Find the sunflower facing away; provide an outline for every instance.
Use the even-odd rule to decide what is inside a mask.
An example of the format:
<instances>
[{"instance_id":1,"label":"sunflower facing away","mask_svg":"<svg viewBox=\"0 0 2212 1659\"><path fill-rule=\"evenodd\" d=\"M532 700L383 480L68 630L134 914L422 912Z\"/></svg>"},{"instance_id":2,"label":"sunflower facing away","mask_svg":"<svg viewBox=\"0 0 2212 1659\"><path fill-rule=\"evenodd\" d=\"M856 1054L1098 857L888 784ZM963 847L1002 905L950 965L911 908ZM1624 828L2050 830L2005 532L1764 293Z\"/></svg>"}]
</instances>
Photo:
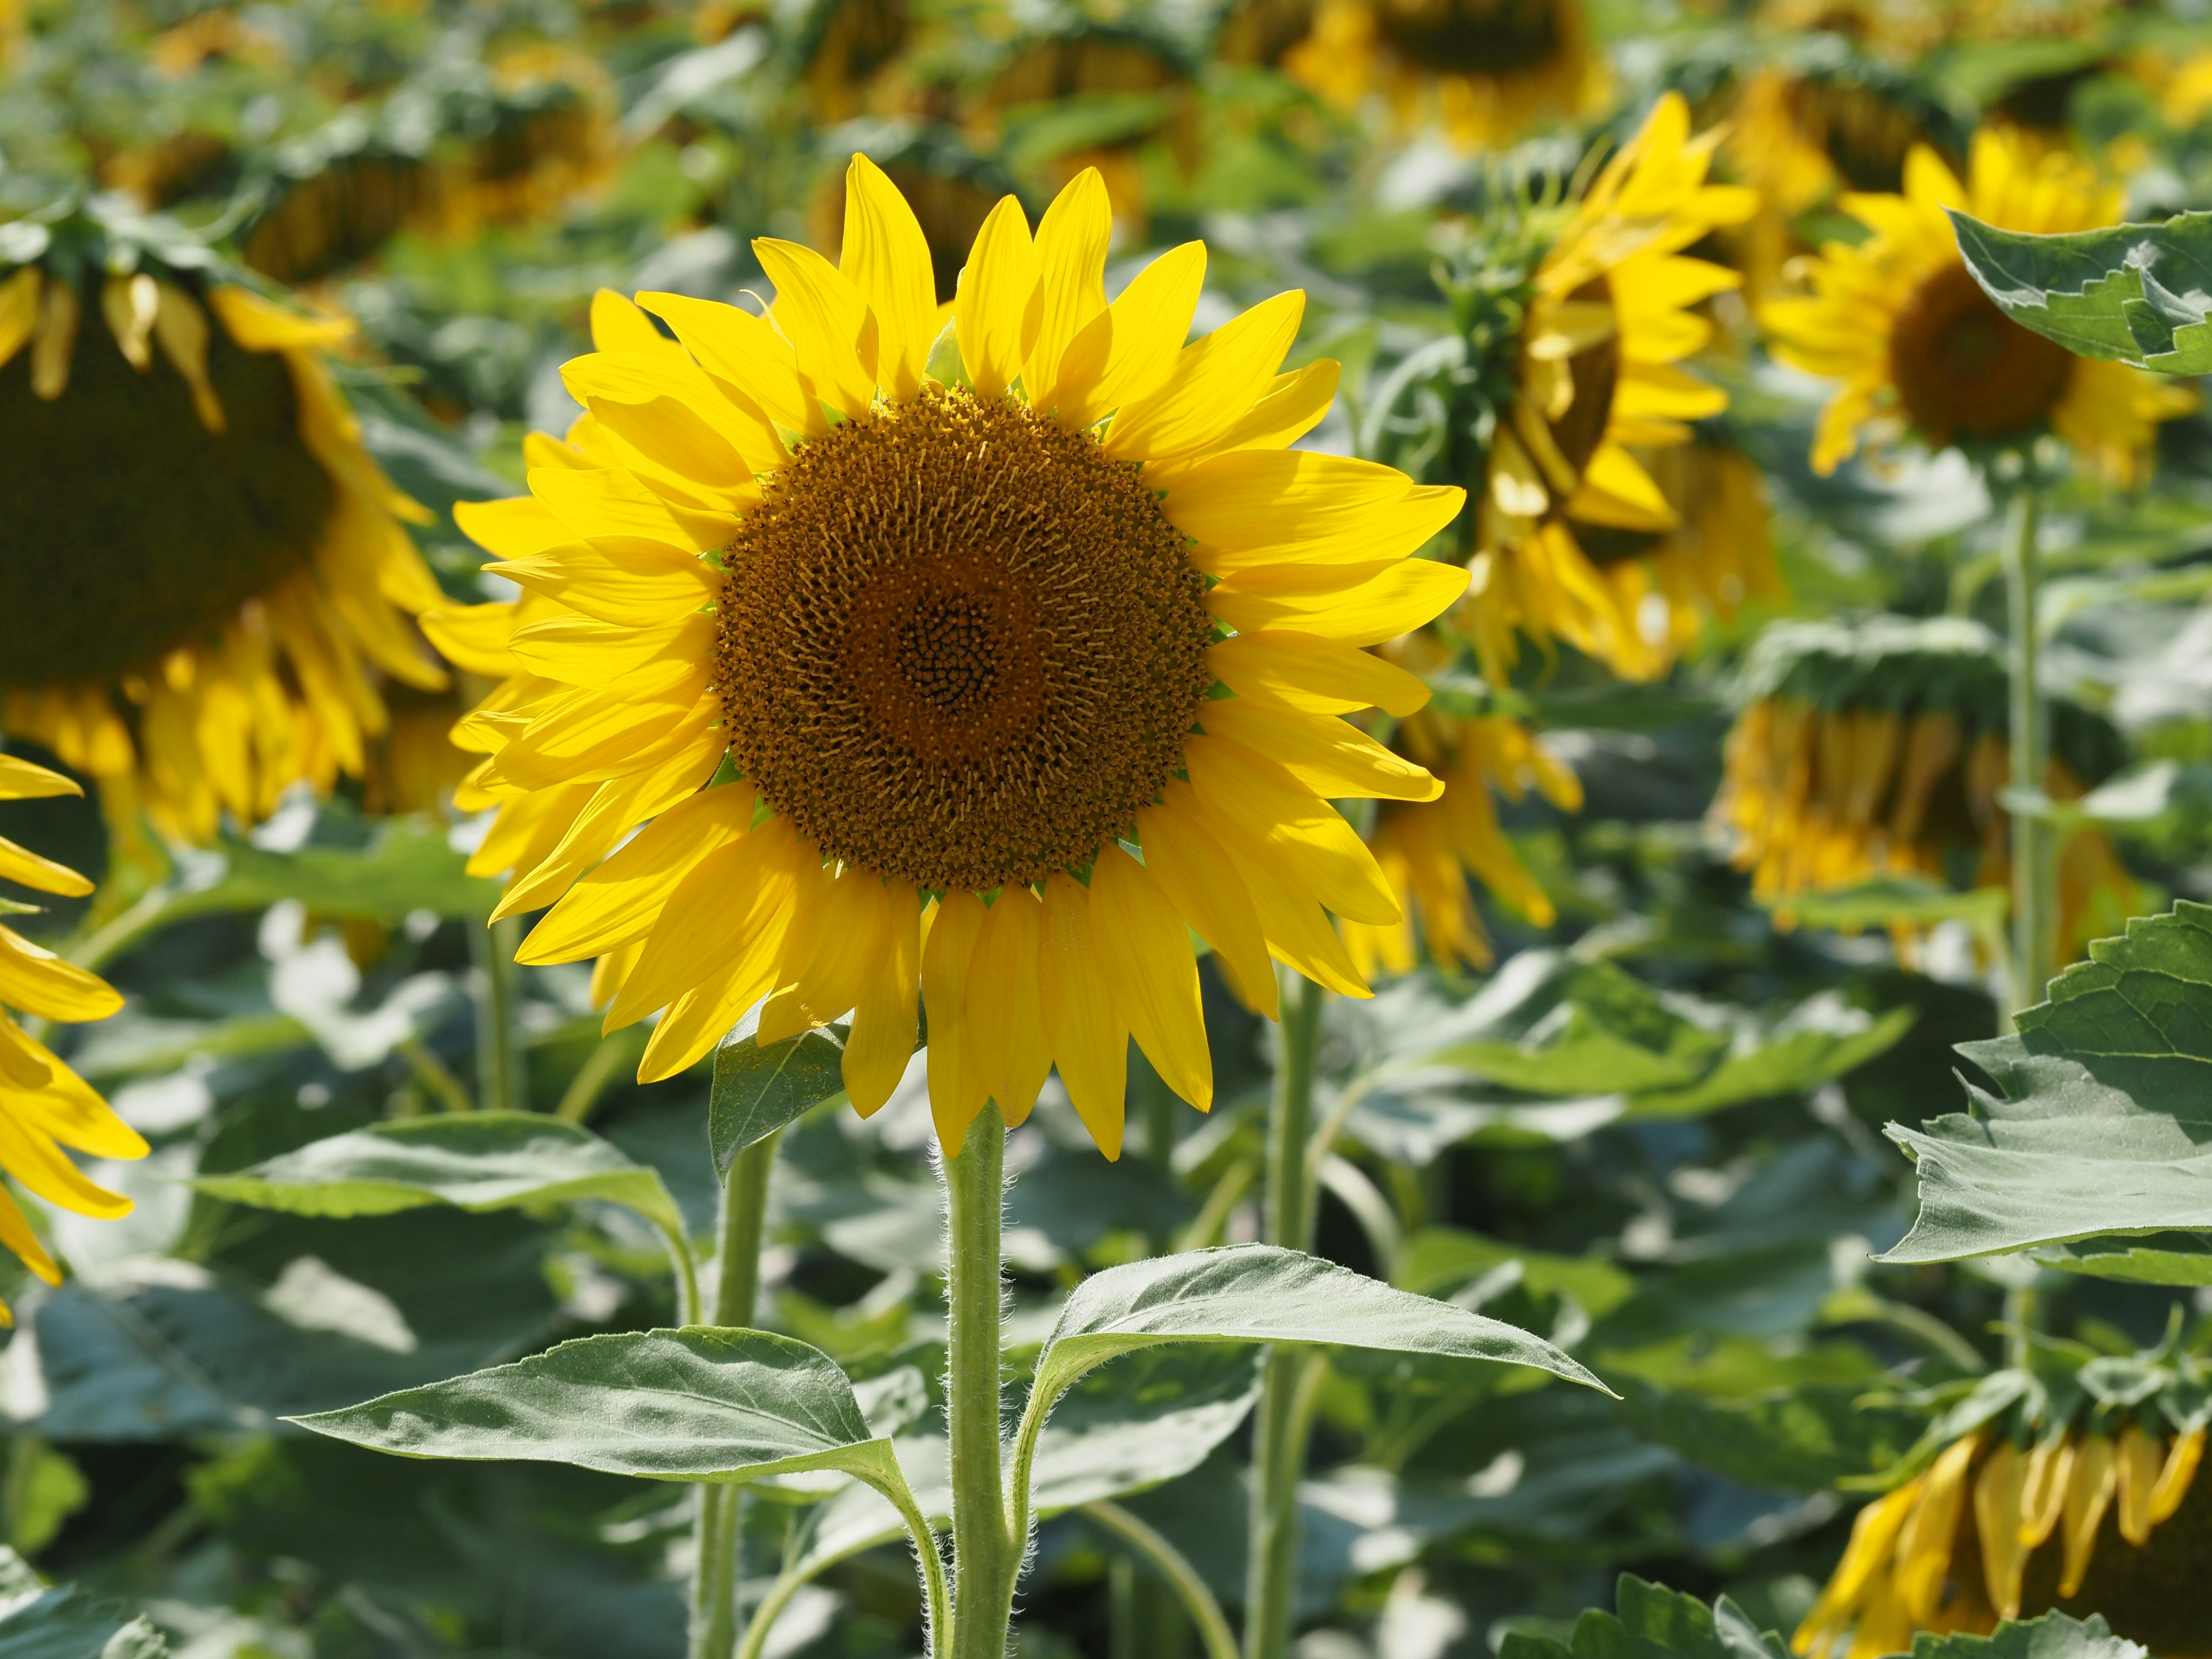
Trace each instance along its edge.
<instances>
[{"instance_id":1,"label":"sunflower facing away","mask_svg":"<svg viewBox=\"0 0 2212 1659\"><path fill-rule=\"evenodd\" d=\"M1955 617L1911 623L1880 618L1863 623L1782 623L1765 630L1747 660L1740 694L1743 706L1726 742L1724 779L1711 817L1739 869L1752 872L1754 896L1770 902L1810 892L1850 888L1887 875L2002 890L2010 883L2009 823L1998 800L2009 779L2005 671L1996 639L1979 624ZM2062 836L2057 858L2057 945L2065 961L2149 906L2104 832L2086 825ZM2046 787L2055 799L2073 799L2086 793L2081 773L2108 770L2118 742L2100 717L2063 700L2054 704L2056 738ZM1917 948L1912 932L1893 929L1901 953Z\"/></svg>"},{"instance_id":2,"label":"sunflower facing away","mask_svg":"<svg viewBox=\"0 0 2212 1659\"><path fill-rule=\"evenodd\" d=\"M1319 0L1310 35L1282 57L1285 70L1339 107L1352 109L1371 93L1382 92L1403 123L1433 118L1454 143L1466 149L1504 147L1540 123L1561 121L1593 112L1604 103L1608 89L1604 61L1594 48L1580 0Z\"/></svg>"},{"instance_id":3,"label":"sunflower facing away","mask_svg":"<svg viewBox=\"0 0 2212 1659\"><path fill-rule=\"evenodd\" d=\"M635 313L609 315L566 378L589 412L568 446L540 441L527 499L476 508L466 524L510 577L557 611L514 631L507 647L526 672L466 726L492 752L470 787L503 803L486 845L516 824L507 913L558 899L524 945L526 963L615 957L622 969L609 1030L661 1012L639 1075L663 1079L696 1061L757 1002L763 1042L853 1014L843 1075L860 1111L880 1107L904 1071L927 1002L932 1104L948 1151L988 1097L1018 1122L1053 1066L1102 1149L1118 1154L1128 1038L1187 1100L1210 1103L1210 1073L1190 933L1205 938L1247 1002L1273 1011L1273 957L1348 995L1366 993L1327 915L1389 924L1400 908L1373 859L1329 798L1435 799L1443 785L1335 716L1405 693L1407 675L1359 648L1419 628L1463 591L1464 572L1408 556L1455 518L1462 496L1370 463L1289 450L1333 398L1334 363L1278 374L1302 317L1303 295L1285 293L1186 345L1206 264L1197 243L1157 259L1109 306L1102 284L1110 209L1095 172L1073 180L1033 232L1012 198L996 206L963 270L944 344L924 234L882 172L854 157L839 263L787 242L755 244L779 295L770 317L665 294L641 296L680 344Z\"/></svg>"},{"instance_id":4,"label":"sunflower facing away","mask_svg":"<svg viewBox=\"0 0 2212 1659\"><path fill-rule=\"evenodd\" d=\"M1489 680L1506 684L1524 632L1542 645L1561 638L1629 679L1649 679L1665 671L1682 634L1651 556L1684 538L1717 537L1712 559L1758 559L1766 532L1755 472L1726 469L1689 524L1642 459L1690 442L1689 422L1723 412L1727 395L1678 366L1708 341L1711 325L1690 307L1740 282L1733 271L1680 252L1717 226L1741 222L1755 206L1750 191L1705 182L1718 134L1691 137L1687 104L1673 93L1661 99L1642 130L1600 173L1536 263L1513 344L1489 453L1470 599L1462 615ZM1678 558L1675 576L1695 574L1709 555Z\"/></svg>"},{"instance_id":5,"label":"sunflower facing away","mask_svg":"<svg viewBox=\"0 0 2212 1659\"><path fill-rule=\"evenodd\" d=\"M2212 1653L2212 1607L2203 1589L2212 1538L2212 1483L2197 1480L2207 1439L2201 1382L2158 1390L2154 1373L2143 1380L2149 1396L2112 1401L2109 1386L2088 1399L2071 1376L2057 1379L2077 1403L2071 1410L2053 1406L2050 1379L2003 1372L1987 1378L1960 1411L1987 1417L1980 1401L2003 1400L2007 1409L1948 1440L1922 1472L1861 1510L1842 1561L1793 1638L1794 1651L1810 1659L1869 1659L1911 1650L1915 1631L1990 1632L2000 1620L2036 1615L2056 1607L2076 1617L2103 1613L2119 1635L2174 1656ZM2142 1356L2099 1363L2155 1373Z\"/></svg>"},{"instance_id":6,"label":"sunflower facing away","mask_svg":"<svg viewBox=\"0 0 2212 1659\"><path fill-rule=\"evenodd\" d=\"M249 823L266 815L296 780L322 787L362 769L367 743L387 724L378 676L428 690L445 683L409 622L441 596L400 522L425 515L394 489L362 447L357 422L318 353L349 332L349 324L299 317L245 288L143 263L136 274L83 280L27 264L0 284L0 512L14 539L0 569L0 729L32 739L100 784L111 823L134 823L138 805L170 836L205 840L226 811Z\"/></svg>"},{"instance_id":7,"label":"sunflower facing away","mask_svg":"<svg viewBox=\"0 0 2212 1659\"><path fill-rule=\"evenodd\" d=\"M102 1158L138 1158L149 1150L142 1137L114 1115L100 1095L15 1020L16 1010L44 1021L77 1023L105 1018L122 1007L122 999L101 980L24 938L0 921L0 1168L40 1199L76 1213L105 1219L129 1214L132 1200L91 1182L60 1148L63 1145ZM90 894L94 884L75 872L0 836L0 878L42 892L75 897ZM49 1284L60 1284L59 1268L10 1194L0 1189L0 1241ZM80 793L79 787L65 777L14 756L0 753L0 801ZM0 917L27 908L0 897ZM0 1302L0 1325L13 1325L12 1315Z\"/></svg>"},{"instance_id":8,"label":"sunflower facing away","mask_svg":"<svg viewBox=\"0 0 2212 1659\"><path fill-rule=\"evenodd\" d=\"M2101 185L2087 163L2002 128L1982 128L1972 139L1968 182L1963 183L1932 150L1917 146L1907 157L1903 195L1846 195L1841 205L1873 233L1856 246L1830 242L1808 267L1808 294L1770 301L1760 309L1778 359L1816 377L1843 383L1821 415L1812 456L1816 471L1831 473L1867 439L1877 448L1910 430L1931 446L2014 444L2047 428L2066 441L2080 460L2112 484L2134 485L2145 475L2157 424L2196 407L2194 392L2124 365L2078 357L2005 318L1982 291L1962 260L1945 208L1957 208L2000 228L2037 233L2069 232L2112 224L2120 217L2122 191Z\"/></svg>"}]
</instances>

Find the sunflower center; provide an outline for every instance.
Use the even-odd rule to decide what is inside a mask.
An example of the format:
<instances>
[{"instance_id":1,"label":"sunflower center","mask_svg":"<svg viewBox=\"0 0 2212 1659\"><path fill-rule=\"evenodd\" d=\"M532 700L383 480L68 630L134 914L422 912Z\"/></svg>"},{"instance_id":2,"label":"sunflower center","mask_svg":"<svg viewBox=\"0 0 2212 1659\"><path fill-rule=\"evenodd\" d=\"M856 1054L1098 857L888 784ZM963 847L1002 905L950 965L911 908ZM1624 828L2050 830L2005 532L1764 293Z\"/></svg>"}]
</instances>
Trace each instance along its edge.
<instances>
[{"instance_id":1,"label":"sunflower center","mask_svg":"<svg viewBox=\"0 0 2212 1659\"><path fill-rule=\"evenodd\" d=\"M1946 266L1920 286L1896 316L1889 351L1891 376L1911 422L1934 443L1947 443L1959 432L1983 440L2018 434L2045 417L2063 397L2071 380L2072 360L2065 349L2010 320L1987 298L1962 263Z\"/></svg>"},{"instance_id":2,"label":"sunflower center","mask_svg":"<svg viewBox=\"0 0 2212 1659\"><path fill-rule=\"evenodd\" d=\"M1204 659L1212 625L1184 542L1132 466L1108 459L1096 441L1010 401L983 403L964 390L931 388L914 402L847 423L800 447L739 530L720 609L719 678L732 755L770 802L829 855L928 888L983 891L1086 865L1158 792L1180 765L1184 739L1212 684Z\"/></svg>"},{"instance_id":3,"label":"sunflower center","mask_svg":"<svg viewBox=\"0 0 2212 1659\"><path fill-rule=\"evenodd\" d=\"M1559 18L1554 0L1381 0L1378 19L1381 33L1401 55L1430 72L1503 77L1540 66L1560 51Z\"/></svg>"},{"instance_id":4,"label":"sunflower center","mask_svg":"<svg viewBox=\"0 0 2212 1659\"><path fill-rule=\"evenodd\" d=\"M196 414L189 386L156 349L146 373L131 368L104 325L96 302L84 306L65 391L52 403L33 394L27 347L0 370L0 517L10 540L0 563L0 686L27 687L96 681L148 668L175 647L212 635L240 605L304 568L331 512L335 487L300 437L297 399L285 359L239 349L218 324L210 327L206 372L227 418L223 434L209 433Z\"/></svg>"},{"instance_id":5,"label":"sunflower center","mask_svg":"<svg viewBox=\"0 0 2212 1659\"><path fill-rule=\"evenodd\" d=\"M1548 422L1559 453L1577 477L1584 472L1603 442L1620 376L1620 354L1617 333L1609 333L1569 356L1566 365L1572 395L1567 408ZM1580 285L1569 297L1575 302L1612 306L1609 280L1601 274Z\"/></svg>"}]
</instances>

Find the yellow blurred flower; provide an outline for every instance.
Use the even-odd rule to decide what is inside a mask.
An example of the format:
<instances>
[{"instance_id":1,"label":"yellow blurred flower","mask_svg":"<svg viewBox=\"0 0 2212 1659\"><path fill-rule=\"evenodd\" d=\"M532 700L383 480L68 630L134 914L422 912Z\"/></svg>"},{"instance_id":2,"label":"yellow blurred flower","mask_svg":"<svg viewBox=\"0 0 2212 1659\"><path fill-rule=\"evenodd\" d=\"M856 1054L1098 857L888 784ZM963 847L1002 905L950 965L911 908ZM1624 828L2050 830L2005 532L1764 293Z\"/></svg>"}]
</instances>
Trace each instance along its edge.
<instances>
[{"instance_id":1,"label":"yellow blurred flower","mask_svg":"<svg viewBox=\"0 0 2212 1659\"><path fill-rule=\"evenodd\" d=\"M1962 260L1945 208L1957 208L2000 228L2048 234L2115 223L2123 201L2119 188L2101 184L2087 163L2002 128L1983 128L1973 139L1968 182L1962 183L1932 150L1917 146L1907 159L1904 194L1846 196L1843 205L1873 233L1856 246L1831 242L1806 267L1808 294L1768 301L1759 312L1781 362L1842 386L1821 415L1812 457L1816 471L1829 473L1868 441L1877 448L1910 430L1936 448L1958 441L2012 443L2047 428L2066 441L2080 460L2111 483L2131 486L2145 476L2157 424L2196 407L2194 392L2124 365L2078 357L2005 318L1981 290Z\"/></svg>"}]
</instances>

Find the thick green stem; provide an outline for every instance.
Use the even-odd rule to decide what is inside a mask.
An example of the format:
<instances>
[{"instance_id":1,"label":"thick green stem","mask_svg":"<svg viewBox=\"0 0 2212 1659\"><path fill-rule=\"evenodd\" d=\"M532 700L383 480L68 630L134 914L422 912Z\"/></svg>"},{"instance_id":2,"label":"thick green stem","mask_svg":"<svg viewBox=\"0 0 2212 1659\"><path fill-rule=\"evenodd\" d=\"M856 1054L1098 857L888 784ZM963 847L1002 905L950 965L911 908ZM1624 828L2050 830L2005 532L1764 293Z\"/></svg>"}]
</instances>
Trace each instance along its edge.
<instances>
[{"instance_id":1,"label":"thick green stem","mask_svg":"<svg viewBox=\"0 0 2212 1659\"><path fill-rule=\"evenodd\" d=\"M1005 1659L1015 1587L1026 1540L1013 1527L1005 1480L1001 1381L1001 1242L1005 1125L996 1104L988 1106L969 1127L959 1155L944 1160L948 1213L949 1355L947 1384L955 1573L951 1638L933 1649L957 1659Z\"/></svg>"},{"instance_id":2,"label":"thick green stem","mask_svg":"<svg viewBox=\"0 0 2212 1659\"><path fill-rule=\"evenodd\" d=\"M522 1057L515 1030L520 973L514 957L521 940L520 918L507 917L472 933L481 977L481 994L478 1003L478 1098L486 1110L509 1111L526 1109L527 1099L523 1080Z\"/></svg>"},{"instance_id":3,"label":"thick green stem","mask_svg":"<svg viewBox=\"0 0 2212 1659\"><path fill-rule=\"evenodd\" d=\"M2008 508L2004 545L2010 636L2010 762L2014 1006L2022 1010L2041 1000L2053 970L2055 870L2051 828L2046 817L2030 805L2044 797L2048 784L2049 732L2046 708L2039 684L2038 592L2040 574L2038 544L2041 501L2037 486L2026 483L2014 493Z\"/></svg>"},{"instance_id":4,"label":"thick green stem","mask_svg":"<svg viewBox=\"0 0 2212 1659\"><path fill-rule=\"evenodd\" d=\"M1298 1349L1275 1347L1267 1352L1254 1432L1254 1469L1247 1571L1246 1659L1282 1659L1287 1650L1293 1614L1298 1538L1297 1483L1304 1464L1305 1434L1297 1399L1306 1362ZM1309 1248L1314 1224L1316 1184L1310 1150L1313 1134L1313 1092L1325 992L1309 980L1295 975L1284 988L1279 1057L1268 1128L1264 1226L1267 1242L1295 1250Z\"/></svg>"},{"instance_id":5,"label":"thick green stem","mask_svg":"<svg viewBox=\"0 0 2212 1659\"><path fill-rule=\"evenodd\" d=\"M755 1321L769 1182L781 1137L780 1130L744 1149L732 1164L725 1182L718 1241L718 1278L712 1322L721 1327L750 1328ZM737 1605L741 1510L741 1489L730 1484L709 1484L701 1486L690 1620L692 1659L729 1659L738 1643ZM683 1309L684 1323L696 1322L701 1317L695 1290Z\"/></svg>"}]
</instances>

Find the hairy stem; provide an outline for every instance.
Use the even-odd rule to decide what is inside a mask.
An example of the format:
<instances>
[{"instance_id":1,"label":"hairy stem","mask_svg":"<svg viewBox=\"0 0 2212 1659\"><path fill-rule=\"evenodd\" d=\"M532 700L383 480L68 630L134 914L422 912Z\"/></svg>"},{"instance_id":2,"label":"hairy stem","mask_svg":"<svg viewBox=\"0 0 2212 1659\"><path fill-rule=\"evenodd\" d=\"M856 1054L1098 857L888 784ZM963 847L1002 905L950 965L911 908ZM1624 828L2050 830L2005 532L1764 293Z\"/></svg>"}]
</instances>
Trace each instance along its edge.
<instances>
[{"instance_id":1,"label":"hairy stem","mask_svg":"<svg viewBox=\"0 0 2212 1659\"><path fill-rule=\"evenodd\" d=\"M2055 919L2052 904L2055 873L2051 823L2029 804L2044 794L2048 784L2049 738L2047 711L2039 684L2038 592L2040 574L2038 544L2041 503L2037 486L2026 483L2011 499L2005 532L2005 558L2010 634L2010 755L2014 1008L2024 1009L2040 1000L2053 970Z\"/></svg>"},{"instance_id":2,"label":"hairy stem","mask_svg":"<svg viewBox=\"0 0 2212 1659\"><path fill-rule=\"evenodd\" d=\"M520 919L508 916L471 934L482 981L478 1007L478 1098L486 1111L524 1110L528 1102L523 1079L522 1058L515 1031L520 975L514 957L521 940Z\"/></svg>"},{"instance_id":3,"label":"hairy stem","mask_svg":"<svg viewBox=\"0 0 2212 1659\"><path fill-rule=\"evenodd\" d=\"M1006 1126L997 1106L989 1105L969 1127L961 1152L943 1161L949 1221L947 1292L950 1317L947 1385L955 1569L951 1637L933 1649L958 1659L1004 1659L1013 1597L1025 1540L1014 1532L1005 1482L1001 1382L1001 1238Z\"/></svg>"}]
</instances>

